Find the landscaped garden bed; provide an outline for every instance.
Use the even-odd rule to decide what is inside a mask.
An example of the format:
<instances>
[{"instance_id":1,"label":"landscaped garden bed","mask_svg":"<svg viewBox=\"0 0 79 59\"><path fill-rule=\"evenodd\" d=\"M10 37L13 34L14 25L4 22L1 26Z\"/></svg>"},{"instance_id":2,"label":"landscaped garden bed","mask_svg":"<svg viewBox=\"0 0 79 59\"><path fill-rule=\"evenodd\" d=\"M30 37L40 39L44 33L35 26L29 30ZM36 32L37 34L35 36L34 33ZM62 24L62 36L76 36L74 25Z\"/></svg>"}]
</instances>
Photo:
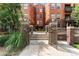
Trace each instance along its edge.
<instances>
[{"instance_id":1,"label":"landscaped garden bed","mask_svg":"<svg viewBox=\"0 0 79 59\"><path fill-rule=\"evenodd\" d=\"M9 36L7 32L0 32L0 55L3 56L6 52L5 43L8 39Z\"/></svg>"},{"instance_id":2,"label":"landscaped garden bed","mask_svg":"<svg viewBox=\"0 0 79 59\"><path fill-rule=\"evenodd\" d=\"M75 43L71 45L74 46L72 47L79 49L79 43Z\"/></svg>"},{"instance_id":3,"label":"landscaped garden bed","mask_svg":"<svg viewBox=\"0 0 79 59\"><path fill-rule=\"evenodd\" d=\"M1 51L0 55L10 56L14 55L18 55L20 52L22 48L22 42L24 42L20 39L23 39L21 37L21 33L19 32L13 32L10 34L8 34L4 35L6 34L0 35L0 53Z\"/></svg>"},{"instance_id":4,"label":"landscaped garden bed","mask_svg":"<svg viewBox=\"0 0 79 59\"><path fill-rule=\"evenodd\" d=\"M19 19L22 15L21 10L21 5L17 3L13 4L1 4L0 7L0 47L3 48L4 48L5 53L2 55L7 55L5 56L12 55L17 55L21 50L22 49L24 48L24 43L25 43L27 42L23 40L22 37L22 31L21 24L19 20ZM0 50L1 51L3 52L1 49Z\"/></svg>"},{"instance_id":5,"label":"landscaped garden bed","mask_svg":"<svg viewBox=\"0 0 79 59\"><path fill-rule=\"evenodd\" d=\"M0 46L4 46L5 43L8 39L9 35L0 35Z\"/></svg>"}]
</instances>

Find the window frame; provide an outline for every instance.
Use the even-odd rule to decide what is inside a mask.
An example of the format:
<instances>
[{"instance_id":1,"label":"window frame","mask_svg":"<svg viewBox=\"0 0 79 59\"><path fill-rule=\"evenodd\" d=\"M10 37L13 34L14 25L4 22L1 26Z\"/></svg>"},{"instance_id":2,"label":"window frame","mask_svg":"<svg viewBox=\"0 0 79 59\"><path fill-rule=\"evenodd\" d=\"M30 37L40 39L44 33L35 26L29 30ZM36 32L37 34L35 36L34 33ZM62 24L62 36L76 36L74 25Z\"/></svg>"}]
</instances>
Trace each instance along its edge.
<instances>
[{"instance_id":1,"label":"window frame","mask_svg":"<svg viewBox=\"0 0 79 59\"><path fill-rule=\"evenodd\" d=\"M39 11L42 12L43 12L43 9L41 7Z\"/></svg>"},{"instance_id":2,"label":"window frame","mask_svg":"<svg viewBox=\"0 0 79 59\"><path fill-rule=\"evenodd\" d=\"M28 8L28 4L27 3L23 5L25 10L26 9Z\"/></svg>"},{"instance_id":3,"label":"window frame","mask_svg":"<svg viewBox=\"0 0 79 59\"><path fill-rule=\"evenodd\" d=\"M55 15L58 17L56 18L60 18L61 14L59 13Z\"/></svg>"},{"instance_id":4,"label":"window frame","mask_svg":"<svg viewBox=\"0 0 79 59\"><path fill-rule=\"evenodd\" d=\"M56 6L57 9L60 9L61 8L61 4L59 3L57 3Z\"/></svg>"},{"instance_id":5,"label":"window frame","mask_svg":"<svg viewBox=\"0 0 79 59\"><path fill-rule=\"evenodd\" d=\"M56 14L53 13L52 15L51 13L51 18L53 22L56 18ZM53 15L54 15L54 16L53 17Z\"/></svg>"},{"instance_id":6,"label":"window frame","mask_svg":"<svg viewBox=\"0 0 79 59\"><path fill-rule=\"evenodd\" d=\"M55 3L52 3L51 6L52 9L55 9Z\"/></svg>"},{"instance_id":7,"label":"window frame","mask_svg":"<svg viewBox=\"0 0 79 59\"><path fill-rule=\"evenodd\" d=\"M51 14L51 17L52 19L56 19L56 14L53 13L53 14ZM54 15L54 16L53 15ZM52 17L53 16L53 17Z\"/></svg>"}]
</instances>

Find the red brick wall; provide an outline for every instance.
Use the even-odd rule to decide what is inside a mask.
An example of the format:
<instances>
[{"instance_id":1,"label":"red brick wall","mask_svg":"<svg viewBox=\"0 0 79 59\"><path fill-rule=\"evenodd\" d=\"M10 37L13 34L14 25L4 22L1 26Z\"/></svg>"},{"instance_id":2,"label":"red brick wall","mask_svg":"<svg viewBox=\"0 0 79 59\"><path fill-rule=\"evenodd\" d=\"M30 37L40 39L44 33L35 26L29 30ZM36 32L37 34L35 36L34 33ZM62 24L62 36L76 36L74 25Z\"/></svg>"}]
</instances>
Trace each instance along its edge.
<instances>
[{"instance_id":1,"label":"red brick wall","mask_svg":"<svg viewBox=\"0 0 79 59\"><path fill-rule=\"evenodd\" d=\"M39 4L35 6L36 12L35 10L36 16L36 25L39 26L43 26L45 21L44 17L45 19L44 9L44 5L40 4ZM38 25L37 23L38 21ZM40 11L40 9L41 9L41 10Z\"/></svg>"},{"instance_id":2,"label":"red brick wall","mask_svg":"<svg viewBox=\"0 0 79 59\"><path fill-rule=\"evenodd\" d=\"M61 24L64 25L64 20L65 16L64 12L65 10L64 9L64 5L66 4L62 3L61 2L60 14L61 14L60 19Z\"/></svg>"},{"instance_id":3,"label":"red brick wall","mask_svg":"<svg viewBox=\"0 0 79 59\"><path fill-rule=\"evenodd\" d=\"M44 24L48 24L51 20L51 14L54 13L55 14L60 13L60 21L63 26L64 22L65 14L66 14L64 9L65 5L65 3L61 3L61 5L60 9L54 8L56 9L52 10L51 5L51 3L49 3L45 4L45 6L41 4L35 5L32 3L30 3L28 9L28 14L30 22L30 24L38 25L37 24L38 19L39 20L42 20L40 24L37 26L43 26ZM45 10L43 10L43 12L38 11L34 10L39 8L44 9L45 8ZM36 16L39 15L42 14L42 18ZM72 3L71 5L73 5ZM55 5L56 5L56 4L55 3ZM45 12L45 13L44 14L44 12Z\"/></svg>"},{"instance_id":4,"label":"red brick wall","mask_svg":"<svg viewBox=\"0 0 79 59\"><path fill-rule=\"evenodd\" d=\"M49 23L52 19L51 18L51 14L54 13L55 14L60 13L60 21L62 22L64 19L64 4L62 2L60 10L59 10L56 8L52 10L51 5L51 3L47 3L45 6L45 12L46 16L44 17L46 17L45 22L45 24ZM56 7L56 4L55 5Z\"/></svg>"},{"instance_id":5,"label":"red brick wall","mask_svg":"<svg viewBox=\"0 0 79 59\"><path fill-rule=\"evenodd\" d=\"M36 24L35 23L35 12L34 5L33 4L29 4L28 9L28 15L31 26L32 25Z\"/></svg>"},{"instance_id":6,"label":"red brick wall","mask_svg":"<svg viewBox=\"0 0 79 59\"><path fill-rule=\"evenodd\" d=\"M48 2L45 6L45 24L48 24L51 19L51 4L49 3Z\"/></svg>"}]
</instances>

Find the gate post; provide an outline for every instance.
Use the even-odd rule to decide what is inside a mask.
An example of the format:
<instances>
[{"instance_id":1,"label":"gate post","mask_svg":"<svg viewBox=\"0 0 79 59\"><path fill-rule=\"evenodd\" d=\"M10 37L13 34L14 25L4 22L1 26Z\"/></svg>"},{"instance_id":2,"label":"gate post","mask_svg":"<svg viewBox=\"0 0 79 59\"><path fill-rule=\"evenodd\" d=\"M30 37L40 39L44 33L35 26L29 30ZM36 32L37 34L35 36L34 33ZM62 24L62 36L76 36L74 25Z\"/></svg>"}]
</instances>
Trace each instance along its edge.
<instances>
[{"instance_id":1,"label":"gate post","mask_svg":"<svg viewBox=\"0 0 79 59\"><path fill-rule=\"evenodd\" d=\"M49 25L49 44L52 45L57 45L57 29L55 25L54 24L50 24L52 25Z\"/></svg>"},{"instance_id":2,"label":"gate post","mask_svg":"<svg viewBox=\"0 0 79 59\"><path fill-rule=\"evenodd\" d=\"M30 44L29 33L30 28L29 30L29 24L25 23L27 22L22 22L24 23L21 23L22 27L22 39L26 42L25 45L26 45Z\"/></svg>"},{"instance_id":3,"label":"gate post","mask_svg":"<svg viewBox=\"0 0 79 59\"><path fill-rule=\"evenodd\" d=\"M57 32L56 28L52 28L49 32L49 43L50 45L57 44Z\"/></svg>"},{"instance_id":4,"label":"gate post","mask_svg":"<svg viewBox=\"0 0 79 59\"><path fill-rule=\"evenodd\" d=\"M68 27L67 28L67 43L71 45L72 43L73 45L74 39L74 27L70 27L72 26Z\"/></svg>"}]
</instances>

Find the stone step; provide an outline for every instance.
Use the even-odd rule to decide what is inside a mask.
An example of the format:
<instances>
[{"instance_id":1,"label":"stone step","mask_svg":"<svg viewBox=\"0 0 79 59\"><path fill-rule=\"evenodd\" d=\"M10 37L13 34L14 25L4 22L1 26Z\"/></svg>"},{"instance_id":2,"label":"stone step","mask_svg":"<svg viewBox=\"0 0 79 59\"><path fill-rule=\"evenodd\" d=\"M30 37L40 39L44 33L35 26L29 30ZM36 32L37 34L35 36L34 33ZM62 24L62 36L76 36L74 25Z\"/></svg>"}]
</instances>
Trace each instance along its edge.
<instances>
[{"instance_id":1,"label":"stone step","mask_svg":"<svg viewBox=\"0 0 79 59\"><path fill-rule=\"evenodd\" d=\"M48 33L44 33L40 32L41 33L33 33L30 37L30 39L34 39L37 40L41 39L44 40L42 39L46 40L49 39L49 34Z\"/></svg>"}]
</instances>

